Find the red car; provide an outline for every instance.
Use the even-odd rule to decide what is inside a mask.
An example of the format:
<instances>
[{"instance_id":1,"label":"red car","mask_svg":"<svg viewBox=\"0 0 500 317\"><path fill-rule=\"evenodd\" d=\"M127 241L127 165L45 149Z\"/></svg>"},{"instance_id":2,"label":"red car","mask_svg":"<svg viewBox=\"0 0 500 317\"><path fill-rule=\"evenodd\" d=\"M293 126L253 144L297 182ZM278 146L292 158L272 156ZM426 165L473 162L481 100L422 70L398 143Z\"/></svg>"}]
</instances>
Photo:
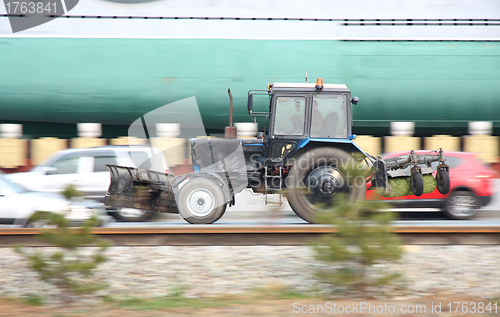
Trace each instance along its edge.
<instances>
[{"instance_id":1,"label":"red car","mask_svg":"<svg viewBox=\"0 0 500 317\"><path fill-rule=\"evenodd\" d=\"M450 168L449 174L450 178L450 190L448 194L444 195L439 193L437 189L431 193L418 196L411 195L391 198L387 198L380 196L381 199L389 201L394 207L417 208L439 208L444 212L446 216L452 219L469 219L474 216L478 208L487 205L490 201L493 194L493 180L498 174L491 168L476 158L473 153L459 152L445 152L446 163ZM372 199L375 194L375 190L370 190L371 182L368 182L366 199ZM408 152L397 152L384 154L381 157L386 158L394 157L406 154ZM426 154L430 151L414 151L418 154ZM431 166L435 169L439 162L434 162ZM437 173L434 171L433 176Z\"/></svg>"}]
</instances>

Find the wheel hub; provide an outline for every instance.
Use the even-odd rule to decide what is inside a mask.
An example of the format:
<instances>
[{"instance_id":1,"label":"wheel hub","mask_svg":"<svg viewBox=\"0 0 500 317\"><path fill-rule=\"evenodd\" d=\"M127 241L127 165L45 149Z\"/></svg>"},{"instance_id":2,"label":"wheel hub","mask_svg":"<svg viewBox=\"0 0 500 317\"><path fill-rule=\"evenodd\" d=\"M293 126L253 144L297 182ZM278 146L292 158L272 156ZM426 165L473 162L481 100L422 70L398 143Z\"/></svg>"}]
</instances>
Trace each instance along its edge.
<instances>
[{"instance_id":1,"label":"wheel hub","mask_svg":"<svg viewBox=\"0 0 500 317\"><path fill-rule=\"evenodd\" d=\"M329 194L333 193L334 187L330 179L324 182L323 183L321 187L321 192L325 194Z\"/></svg>"},{"instance_id":2,"label":"wheel hub","mask_svg":"<svg viewBox=\"0 0 500 317\"><path fill-rule=\"evenodd\" d=\"M467 216L472 214L475 212L476 204L475 200L473 197L469 196L455 196L450 199L449 203L449 207L450 213L451 213L457 216Z\"/></svg>"},{"instance_id":3,"label":"wheel hub","mask_svg":"<svg viewBox=\"0 0 500 317\"><path fill-rule=\"evenodd\" d=\"M307 178L308 191L321 200L327 201L331 200L337 193L344 191L344 181L343 176L336 168L330 167L318 167L311 172Z\"/></svg>"},{"instance_id":4,"label":"wheel hub","mask_svg":"<svg viewBox=\"0 0 500 317\"><path fill-rule=\"evenodd\" d=\"M202 188L192 190L187 197L187 207L191 213L195 215L200 217L208 215L215 207L215 199L211 192L206 189Z\"/></svg>"}]
</instances>

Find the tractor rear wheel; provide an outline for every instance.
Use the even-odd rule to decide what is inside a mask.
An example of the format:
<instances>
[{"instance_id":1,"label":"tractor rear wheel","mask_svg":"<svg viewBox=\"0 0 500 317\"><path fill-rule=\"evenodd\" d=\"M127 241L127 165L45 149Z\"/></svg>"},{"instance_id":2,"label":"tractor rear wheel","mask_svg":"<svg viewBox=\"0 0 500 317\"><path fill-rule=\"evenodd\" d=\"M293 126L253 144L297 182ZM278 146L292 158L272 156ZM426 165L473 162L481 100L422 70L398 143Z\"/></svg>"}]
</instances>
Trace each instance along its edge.
<instances>
[{"instance_id":1,"label":"tractor rear wheel","mask_svg":"<svg viewBox=\"0 0 500 317\"><path fill-rule=\"evenodd\" d=\"M350 166L355 162L353 157L348 153L339 149L331 148L318 148L305 153L294 163L286 180L286 184L289 191L287 195L288 201L291 207L296 214L303 219L311 223L315 223L318 214L330 212L335 209L338 203L343 201L354 203L364 199L366 191L366 184L365 179L349 179L342 168L344 166Z\"/></svg>"}]
</instances>

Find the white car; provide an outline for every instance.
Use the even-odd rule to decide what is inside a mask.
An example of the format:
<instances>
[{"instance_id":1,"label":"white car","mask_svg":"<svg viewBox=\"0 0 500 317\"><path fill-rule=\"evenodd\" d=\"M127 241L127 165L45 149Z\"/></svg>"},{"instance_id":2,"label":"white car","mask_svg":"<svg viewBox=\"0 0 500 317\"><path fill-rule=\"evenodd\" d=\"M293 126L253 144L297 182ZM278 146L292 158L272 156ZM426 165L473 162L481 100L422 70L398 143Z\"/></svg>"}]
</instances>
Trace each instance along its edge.
<instances>
[{"instance_id":1,"label":"white car","mask_svg":"<svg viewBox=\"0 0 500 317\"><path fill-rule=\"evenodd\" d=\"M140 167L161 172L168 172L168 166L160 150L147 146L104 146L100 147L79 149L67 149L54 154L28 172L22 173L15 173L7 175L10 180L31 190L58 193L69 185L73 185L87 197L102 202L109 186L110 180L109 169L105 166L108 164L131 167ZM108 209L109 214L121 221L145 221L153 218L154 212L125 208L118 209Z\"/></svg>"},{"instance_id":2,"label":"white car","mask_svg":"<svg viewBox=\"0 0 500 317\"><path fill-rule=\"evenodd\" d=\"M43 211L57 213L65 213L66 217L72 225L77 225L94 216L99 220L100 226L110 222L110 218L106 213L105 208L99 203L87 200L76 200L68 201L62 195L47 193L30 191L22 186L14 183L8 180L3 172L0 172L0 225L13 225L19 227L37 227L44 222L32 221L31 217L37 211Z\"/></svg>"}]
</instances>

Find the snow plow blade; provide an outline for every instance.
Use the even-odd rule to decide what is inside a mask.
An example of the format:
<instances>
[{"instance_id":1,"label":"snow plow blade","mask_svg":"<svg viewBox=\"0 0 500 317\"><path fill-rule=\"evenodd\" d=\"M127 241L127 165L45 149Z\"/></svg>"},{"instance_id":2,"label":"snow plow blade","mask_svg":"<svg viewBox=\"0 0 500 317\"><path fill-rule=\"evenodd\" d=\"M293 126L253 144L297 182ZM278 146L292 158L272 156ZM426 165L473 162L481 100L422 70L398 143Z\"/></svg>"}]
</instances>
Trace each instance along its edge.
<instances>
[{"instance_id":1,"label":"snow plow blade","mask_svg":"<svg viewBox=\"0 0 500 317\"><path fill-rule=\"evenodd\" d=\"M175 198L172 187L173 176L168 174L147 170L140 168L125 167L113 165L106 165L110 171L110 183L107 194L104 199L105 206L132 208L144 210L150 210L159 212L178 213Z\"/></svg>"}]
</instances>

